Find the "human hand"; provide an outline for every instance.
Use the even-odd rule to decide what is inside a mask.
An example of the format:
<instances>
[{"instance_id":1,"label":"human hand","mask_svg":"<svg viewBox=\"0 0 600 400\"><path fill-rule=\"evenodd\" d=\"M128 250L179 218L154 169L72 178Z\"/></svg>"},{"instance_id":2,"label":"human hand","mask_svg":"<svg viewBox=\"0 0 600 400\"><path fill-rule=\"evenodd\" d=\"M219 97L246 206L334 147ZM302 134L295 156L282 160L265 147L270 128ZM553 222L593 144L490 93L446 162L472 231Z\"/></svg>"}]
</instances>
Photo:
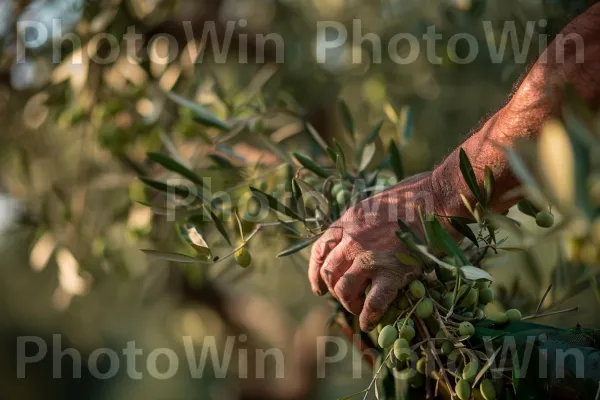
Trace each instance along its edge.
<instances>
[{"instance_id":1,"label":"human hand","mask_svg":"<svg viewBox=\"0 0 600 400\"><path fill-rule=\"evenodd\" d=\"M309 278L313 292L319 296L329 292L340 301L347 310L360 316L360 326L363 331L369 331L374 328L397 295L397 291L419 276L421 272L418 266L402 265L396 256L397 252L403 251L403 247L395 234L398 230L397 218L400 218L422 236L422 227L419 219L418 208L428 215L436 212L430 174L422 174L404 180L392 188L365 200L348 209L339 220L334 223L313 246L309 268ZM365 296L366 288L371 285L369 293Z\"/></svg>"}]
</instances>

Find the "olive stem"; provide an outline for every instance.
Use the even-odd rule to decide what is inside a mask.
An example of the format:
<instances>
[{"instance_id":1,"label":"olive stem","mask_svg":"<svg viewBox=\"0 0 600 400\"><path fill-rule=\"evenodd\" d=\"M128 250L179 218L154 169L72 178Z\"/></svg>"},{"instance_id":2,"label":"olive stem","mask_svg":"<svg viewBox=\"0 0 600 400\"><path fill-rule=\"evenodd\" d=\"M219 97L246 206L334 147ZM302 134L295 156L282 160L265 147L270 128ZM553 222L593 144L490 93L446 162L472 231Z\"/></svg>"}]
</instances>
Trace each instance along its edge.
<instances>
[{"instance_id":1,"label":"olive stem","mask_svg":"<svg viewBox=\"0 0 600 400\"><path fill-rule=\"evenodd\" d=\"M523 317L522 320L527 320L545 317L560 314L571 312L579 311L579 307L574 307L572 308L566 309L550 312L538 314L534 314L526 317Z\"/></svg>"}]
</instances>

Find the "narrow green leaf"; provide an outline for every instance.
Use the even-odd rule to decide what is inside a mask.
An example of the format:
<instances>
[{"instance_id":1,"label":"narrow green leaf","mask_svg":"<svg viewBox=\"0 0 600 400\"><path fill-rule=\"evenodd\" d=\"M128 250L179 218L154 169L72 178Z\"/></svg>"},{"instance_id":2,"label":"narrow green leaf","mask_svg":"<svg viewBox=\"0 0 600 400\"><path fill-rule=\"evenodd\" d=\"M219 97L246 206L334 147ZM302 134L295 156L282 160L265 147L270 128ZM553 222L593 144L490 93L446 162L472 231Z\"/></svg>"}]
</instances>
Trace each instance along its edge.
<instances>
[{"instance_id":1,"label":"narrow green leaf","mask_svg":"<svg viewBox=\"0 0 600 400\"><path fill-rule=\"evenodd\" d=\"M478 241L474 232L462 220L453 217L449 219L452 226L452 227L472 242L478 247L479 247Z\"/></svg>"},{"instance_id":2,"label":"narrow green leaf","mask_svg":"<svg viewBox=\"0 0 600 400\"><path fill-rule=\"evenodd\" d=\"M427 246L433 248L435 245L435 243L432 230L430 221L427 220L427 216L423 213L421 209L418 210L420 219L423 227L424 234Z\"/></svg>"},{"instance_id":3,"label":"narrow green leaf","mask_svg":"<svg viewBox=\"0 0 600 400\"><path fill-rule=\"evenodd\" d=\"M447 254L447 255L454 256L456 259L461 261L463 265L468 264L468 260L462 251L458 247L454 241L444 228L439 219L435 218L430 222L431 230L434 241L439 249Z\"/></svg>"},{"instance_id":4,"label":"narrow green leaf","mask_svg":"<svg viewBox=\"0 0 600 400\"><path fill-rule=\"evenodd\" d=\"M329 157L332 161L335 166L337 164L338 154L332 149L328 147L326 150L327 153Z\"/></svg>"},{"instance_id":5,"label":"narrow green leaf","mask_svg":"<svg viewBox=\"0 0 600 400\"><path fill-rule=\"evenodd\" d=\"M193 223L187 223L184 225L176 225L177 231L182 241L190 245L196 253L201 256L208 260L211 256L211 252L204 238ZM193 219L196 217L193 216L189 219Z\"/></svg>"},{"instance_id":6,"label":"narrow green leaf","mask_svg":"<svg viewBox=\"0 0 600 400\"><path fill-rule=\"evenodd\" d=\"M327 144L321 136L314 127L313 125L307 122L306 124L306 128L313 138L317 143L323 150L327 150L328 147Z\"/></svg>"},{"instance_id":7,"label":"narrow green leaf","mask_svg":"<svg viewBox=\"0 0 600 400\"><path fill-rule=\"evenodd\" d=\"M301 241L290 247L284 250L277 255L278 259L280 257L285 257L293 254L307 247L317 240L320 235L316 235L306 240Z\"/></svg>"},{"instance_id":8,"label":"narrow green leaf","mask_svg":"<svg viewBox=\"0 0 600 400\"><path fill-rule=\"evenodd\" d=\"M169 185L163 182L144 177L138 177L138 179L148 186L156 190L167 193L171 193L181 197L187 197L189 194L189 189L179 186L175 186Z\"/></svg>"},{"instance_id":9,"label":"narrow green leaf","mask_svg":"<svg viewBox=\"0 0 600 400\"><path fill-rule=\"evenodd\" d=\"M213 161L219 167L227 169L234 168L234 165L226 158L218 154L212 153L208 155Z\"/></svg>"},{"instance_id":10,"label":"narrow green leaf","mask_svg":"<svg viewBox=\"0 0 600 400\"><path fill-rule=\"evenodd\" d=\"M460 168L463 178L467 184L467 185L473 194L475 198L479 203L483 203L482 201L480 188L477 182L477 179L471 163L465 151L460 147Z\"/></svg>"},{"instance_id":11,"label":"narrow green leaf","mask_svg":"<svg viewBox=\"0 0 600 400\"><path fill-rule=\"evenodd\" d=\"M325 215L329 215L329 204L324 196L311 185L305 181L299 178L294 178L294 180L299 186L302 192L302 196L304 204L308 204L306 200L310 198L317 202L317 206Z\"/></svg>"},{"instance_id":12,"label":"narrow green leaf","mask_svg":"<svg viewBox=\"0 0 600 400\"><path fill-rule=\"evenodd\" d=\"M402 135L404 143L408 143L412 137L413 133L413 114L412 107L408 106L405 106L402 111L403 118L399 118L399 123L401 120L404 124L402 131Z\"/></svg>"},{"instance_id":13,"label":"narrow green leaf","mask_svg":"<svg viewBox=\"0 0 600 400\"><path fill-rule=\"evenodd\" d=\"M343 178L346 174L346 160L345 155L341 146L338 141L334 139L334 146L336 150L337 156L338 154L336 161L336 168L339 173L341 178Z\"/></svg>"},{"instance_id":14,"label":"narrow green leaf","mask_svg":"<svg viewBox=\"0 0 600 400\"><path fill-rule=\"evenodd\" d=\"M328 174L326 170L314 162L303 154L294 152L293 155L296 160L305 168L311 171L317 175L323 178L327 178L330 174Z\"/></svg>"},{"instance_id":15,"label":"narrow green leaf","mask_svg":"<svg viewBox=\"0 0 600 400\"><path fill-rule=\"evenodd\" d=\"M264 196L266 199L270 208L273 210L298 220L302 220L302 218L288 207L281 203L276 199L273 196L269 195L258 189L250 186L250 190L255 194L259 196Z\"/></svg>"},{"instance_id":16,"label":"narrow green leaf","mask_svg":"<svg viewBox=\"0 0 600 400\"><path fill-rule=\"evenodd\" d=\"M214 127L224 131L229 131L230 127L227 123L218 118L215 114L199 104L184 98L172 92L168 93L168 97L173 101L181 106L186 108L192 111L194 120L203 124L210 127Z\"/></svg>"},{"instance_id":17,"label":"narrow green leaf","mask_svg":"<svg viewBox=\"0 0 600 400\"><path fill-rule=\"evenodd\" d=\"M402 233L406 233L411 234L416 244L423 245L424 243L411 227L406 224L405 222L398 218L397 223Z\"/></svg>"},{"instance_id":18,"label":"narrow green leaf","mask_svg":"<svg viewBox=\"0 0 600 400\"><path fill-rule=\"evenodd\" d=\"M384 122L383 120L380 120L375 126L371 132L364 141L362 146L363 148L369 144L374 143L377 138L379 135L381 129Z\"/></svg>"},{"instance_id":19,"label":"narrow green leaf","mask_svg":"<svg viewBox=\"0 0 600 400\"><path fill-rule=\"evenodd\" d=\"M374 143L368 143L364 148L362 152L362 154L359 166L359 172L361 172L365 170L369 165L373 159L375 155L376 149L376 144Z\"/></svg>"},{"instance_id":20,"label":"narrow green leaf","mask_svg":"<svg viewBox=\"0 0 600 400\"><path fill-rule=\"evenodd\" d=\"M354 138L355 131L354 128L354 123L353 118L348 106L347 105L343 100L340 100L339 105L340 114L342 119L342 122L347 132Z\"/></svg>"},{"instance_id":21,"label":"narrow green leaf","mask_svg":"<svg viewBox=\"0 0 600 400\"><path fill-rule=\"evenodd\" d=\"M391 140L389 147L390 156L392 167L396 176L399 182L404 178L404 171L403 167L401 154L394 140Z\"/></svg>"},{"instance_id":22,"label":"narrow green leaf","mask_svg":"<svg viewBox=\"0 0 600 400\"><path fill-rule=\"evenodd\" d=\"M146 254L146 255L157 258L169 261L184 263L199 263L203 261L186 255L175 253L165 252L153 250L145 249L140 250Z\"/></svg>"},{"instance_id":23,"label":"narrow green leaf","mask_svg":"<svg viewBox=\"0 0 600 400\"><path fill-rule=\"evenodd\" d=\"M493 277L487 272L480 268L475 267L466 265L459 268L461 273L464 278L472 281L483 280L493 281Z\"/></svg>"},{"instance_id":24,"label":"narrow green leaf","mask_svg":"<svg viewBox=\"0 0 600 400\"><path fill-rule=\"evenodd\" d=\"M492 199L494 193L495 185L495 179L492 171L487 165L485 168L484 177L485 205L489 205Z\"/></svg>"},{"instance_id":25,"label":"narrow green leaf","mask_svg":"<svg viewBox=\"0 0 600 400\"><path fill-rule=\"evenodd\" d=\"M147 157L151 160L159 164L168 170L176 173L180 175L198 185L203 185L202 179L195 173L177 161L161 153L155 152L147 152Z\"/></svg>"},{"instance_id":26,"label":"narrow green leaf","mask_svg":"<svg viewBox=\"0 0 600 400\"><path fill-rule=\"evenodd\" d=\"M230 246L232 245L229 235L225 227L220 219L209 209L208 209L205 204L204 208L205 210L209 214L217 229L221 234Z\"/></svg>"}]
</instances>

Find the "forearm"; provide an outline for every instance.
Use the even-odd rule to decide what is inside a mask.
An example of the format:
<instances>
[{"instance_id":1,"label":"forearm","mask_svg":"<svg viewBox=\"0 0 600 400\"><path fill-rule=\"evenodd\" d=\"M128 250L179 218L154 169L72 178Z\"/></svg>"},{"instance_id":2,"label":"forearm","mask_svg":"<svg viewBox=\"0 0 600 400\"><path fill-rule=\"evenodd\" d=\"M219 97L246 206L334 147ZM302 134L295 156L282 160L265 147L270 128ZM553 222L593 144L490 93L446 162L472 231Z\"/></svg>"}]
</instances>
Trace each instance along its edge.
<instances>
[{"instance_id":1,"label":"forearm","mask_svg":"<svg viewBox=\"0 0 600 400\"><path fill-rule=\"evenodd\" d=\"M497 211L502 212L514 205L518 197L506 199L506 193L517 187L519 182L511 172L503 146L511 147L521 140L536 140L544 123L550 118L560 116L563 97L563 89L568 81L586 102L597 106L600 101L600 5L596 5L584 14L572 21L550 45L531 69L508 104L489 119L480 129L461 145L470 159L479 182L483 182L484 170L487 165L492 169L496 184L496 189L490 206ZM468 217L470 216L458 193L464 194L473 206L475 200L459 171L459 149L455 149L432 173L432 184L437 194L436 201L445 214ZM573 39L565 39L574 34L581 38L582 45Z\"/></svg>"}]
</instances>

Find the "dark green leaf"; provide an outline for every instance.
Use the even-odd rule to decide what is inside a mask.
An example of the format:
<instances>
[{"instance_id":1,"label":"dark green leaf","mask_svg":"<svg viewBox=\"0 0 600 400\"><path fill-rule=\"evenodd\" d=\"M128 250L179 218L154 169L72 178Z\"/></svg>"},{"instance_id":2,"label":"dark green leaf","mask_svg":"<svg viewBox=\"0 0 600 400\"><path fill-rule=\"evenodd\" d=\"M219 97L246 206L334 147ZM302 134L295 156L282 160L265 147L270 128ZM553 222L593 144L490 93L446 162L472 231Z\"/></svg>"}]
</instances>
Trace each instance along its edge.
<instances>
[{"instance_id":1,"label":"dark green leaf","mask_svg":"<svg viewBox=\"0 0 600 400\"><path fill-rule=\"evenodd\" d=\"M203 124L210 127L214 127L224 131L228 131L231 127L229 125L220 119L214 114L210 111L201 105L184 98L174 93L169 93L168 96L169 98L178 104L192 111L194 120Z\"/></svg>"},{"instance_id":2,"label":"dark green leaf","mask_svg":"<svg viewBox=\"0 0 600 400\"><path fill-rule=\"evenodd\" d=\"M208 155L213 161L216 165L222 168L231 169L229 168L234 168L234 165L226 158L218 154L213 153Z\"/></svg>"},{"instance_id":3,"label":"dark green leaf","mask_svg":"<svg viewBox=\"0 0 600 400\"><path fill-rule=\"evenodd\" d=\"M232 243L229 237L229 235L221 220L209 209L205 206L204 207L205 211L209 214L217 229L231 247Z\"/></svg>"},{"instance_id":4,"label":"dark green leaf","mask_svg":"<svg viewBox=\"0 0 600 400\"><path fill-rule=\"evenodd\" d=\"M452 256L461 261L463 265L468 264L468 260L462 251L458 247L454 241L444 228L439 219L435 218L430 222L431 231L434 241L438 249L439 249L448 255Z\"/></svg>"},{"instance_id":5,"label":"dark green leaf","mask_svg":"<svg viewBox=\"0 0 600 400\"><path fill-rule=\"evenodd\" d=\"M452 227L455 229L464 236L466 237L478 247L480 247L479 246L475 233L469 228L467 224L465 224L462 220L455 218L451 217L450 220Z\"/></svg>"},{"instance_id":6,"label":"dark green leaf","mask_svg":"<svg viewBox=\"0 0 600 400\"><path fill-rule=\"evenodd\" d=\"M406 109L404 122L404 126L402 130L403 137L404 143L407 143L412 138L413 132L413 116L412 107L406 106Z\"/></svg>"},{"instance_id":7,"label":"dark green leaf","mask_svg":"<svg viewBox=\"0 0 600 400\"><path fill-rule=\"evenodd\" d=\"M371 162L373 159L376 151L376 147L375 143L370 143L363 148L362 154L359 166L359 171L361 172L365 170Z\"/></svg>"},{"instance_id":8,"label":"dark green leaf","mask_svg":"<svg viewBox=\"0 0 600 400\"><path fill-rule=\"evenodd\" d=\"M424 244L423 242L411 227L408 226L405 222L398 218L397 222L399 226L401 232L411 234L416 244L422 245Z\"/></svg>"},{"instance_id":9,"label":"dark green leaf","mask_svg":"<svg viewBox=\"0 0 600 400\"><path fill-rule=\"evenodd\" d=\"M371 132L364 141L362 147L364 147L370 143L374 143L377 138L379 135L381 129L384 122L385 121L381 120L375 126Z\"/></svg>"},{"instance_id":10,"label":"dark green leaf","mask_svg":"<svg viewBox=\"0 0 600 400\"><path fill-rule=\"evenodd\" d=\"M392 167L396 176L398 181L402 180L404 176L404 172L401 154L394 140L391 140L389 148L390 156Z\"/></svg>"},{"instance_id":11,"label":"dark green leaf","mask_svg":"<svg viewBox=\"0 0 600 400\"><path fill-rule=\"evenodd\" d=\"M276 199L272 196L271 196L256 188L250 186L250 190L257 196L264 196L266 199L270 208L275 211L279 212L290 217L299 220L303 219L297 214L289 208L281 203Z\"/></svg>"},{"instance_id":12,"label":"dark green leaf","mask_svg":"<svg viewBox=\"0 0 600 400\"><path fill-rule=\"evenodd\" d=\"M326 151L328 155L332 161L335 166L337 164L338 154L332 149L328 147L326 150Z\"/></svg>"},{"instance_id":13,"label":"dark green leaf","mask_svg":"<svg viewBox=\"0 0 600 400\"><path fill-rule=\"evenodd\" d=\"M337 156L338 154L336 161L336 168L342 179L346 174L346 162L345 155L341 146L334 138L334 146L336 150Z\"/></svg>"},{"instance_id":14,"label":"dark green leaf","mask_svg":"<svg viewBox=\"0 0 600 400\"><path fill-rule=\"evenodd\" d=\"M186 255L176 253L164 252L154 250L142 249L141 251L145 253L146 255L165 260L169 261L185 263L199 263L203 261Z\"/></svg>"},{"instance_id":15,"label":"dark green leaf","mask_svg":"<svg viewBox=\"0 0 600 400\"><path fill-rule=\"evenodd\" d=\"M152 188L159 191L171 194L174 194L181 197L189 197L190 191L186 188L181 186L177 186L169 185L163 182L154 180L149 178L139 177L139 178L143 183Z\"/></svg>"},{"instance_id":16,"label":"dark green leaf","mask_svg":"<svg viewBox=\"0 0 600 400\"><path fill-rule=\"evenodd\" d=\"M303 154L294 152L293 154L295 159L305 168L311 171L317 175L323 178L327 178L330 174L328 174L326 170L314 162Z\"/></svg>"},{"instance_id":17,"label":"dark green leaf","mask_svg":"<svg viewBox=\"0 0 600 400\"><path fill-rule=\"evenodd\" d=\"M340 109L340 113L342 120L342 122L347 132L354 138L354 123L353 118L348 106L347 105L343 100L340 100L339 105Z\"/></svg>"},{"instance_id":18,"label":"dark green leaf","mask_svg":"<svg viewBox=\"0 0 600 400\"><path fill-rule=\"evenodd\" d=\"M147 153L147 157L151 160L159 164L165 168L182 176L196 184L203 185L202 179L195 173L177 161L161 153L154 152Z\"/></svg>"},{"instance_id":19,"label":"dark green leaf","mask_svg":"<svg viewBox=\"0 0 600 400\"><path fill-rule=\"evenodd\" d=\"M477 179L471 163L465 151L460 147L460 168L463 178L476 199L479 203L483 203L482 201L480 188L477 182Z\"/></svg>"},{"instance_id":20,"label":"dark green leaf","mask_svg":"<svg viewBox=\"0 0 600 400\"><path fill-rule=\"evenodd\" d=\"M484 177L485 205L489 205L492 199L494 193L495 185L495 179L492 171L487 165L485 168Z\"/></svg>"},{"instance_id":21,"label":"dark green leaf","mask_svg":"<svg viewBox=\"0 0 600 400\"><path fill-rule=\"evenodd\" d=\"M324 196L311 185L305 181L299 178L294 178L294 180L299 186L301 188L304 204L306 204L306 199L310 198L314 199L317 203L317 207L327 216L329 212L329 204Z\"/></svg>"},{"instance_id":22,"label":"dark green leaf","mask_svg":"<svg viewBox=\"0 0 600 400\"><path fill-rule=\"evenodd\" d=\"M318 239L319 235L316 235L306 240L299 242L285 250L284 250L277 255L277 257L285 257L293 254L307 247L312 244L312 243Z\"/></svg>"}]
</instances>

